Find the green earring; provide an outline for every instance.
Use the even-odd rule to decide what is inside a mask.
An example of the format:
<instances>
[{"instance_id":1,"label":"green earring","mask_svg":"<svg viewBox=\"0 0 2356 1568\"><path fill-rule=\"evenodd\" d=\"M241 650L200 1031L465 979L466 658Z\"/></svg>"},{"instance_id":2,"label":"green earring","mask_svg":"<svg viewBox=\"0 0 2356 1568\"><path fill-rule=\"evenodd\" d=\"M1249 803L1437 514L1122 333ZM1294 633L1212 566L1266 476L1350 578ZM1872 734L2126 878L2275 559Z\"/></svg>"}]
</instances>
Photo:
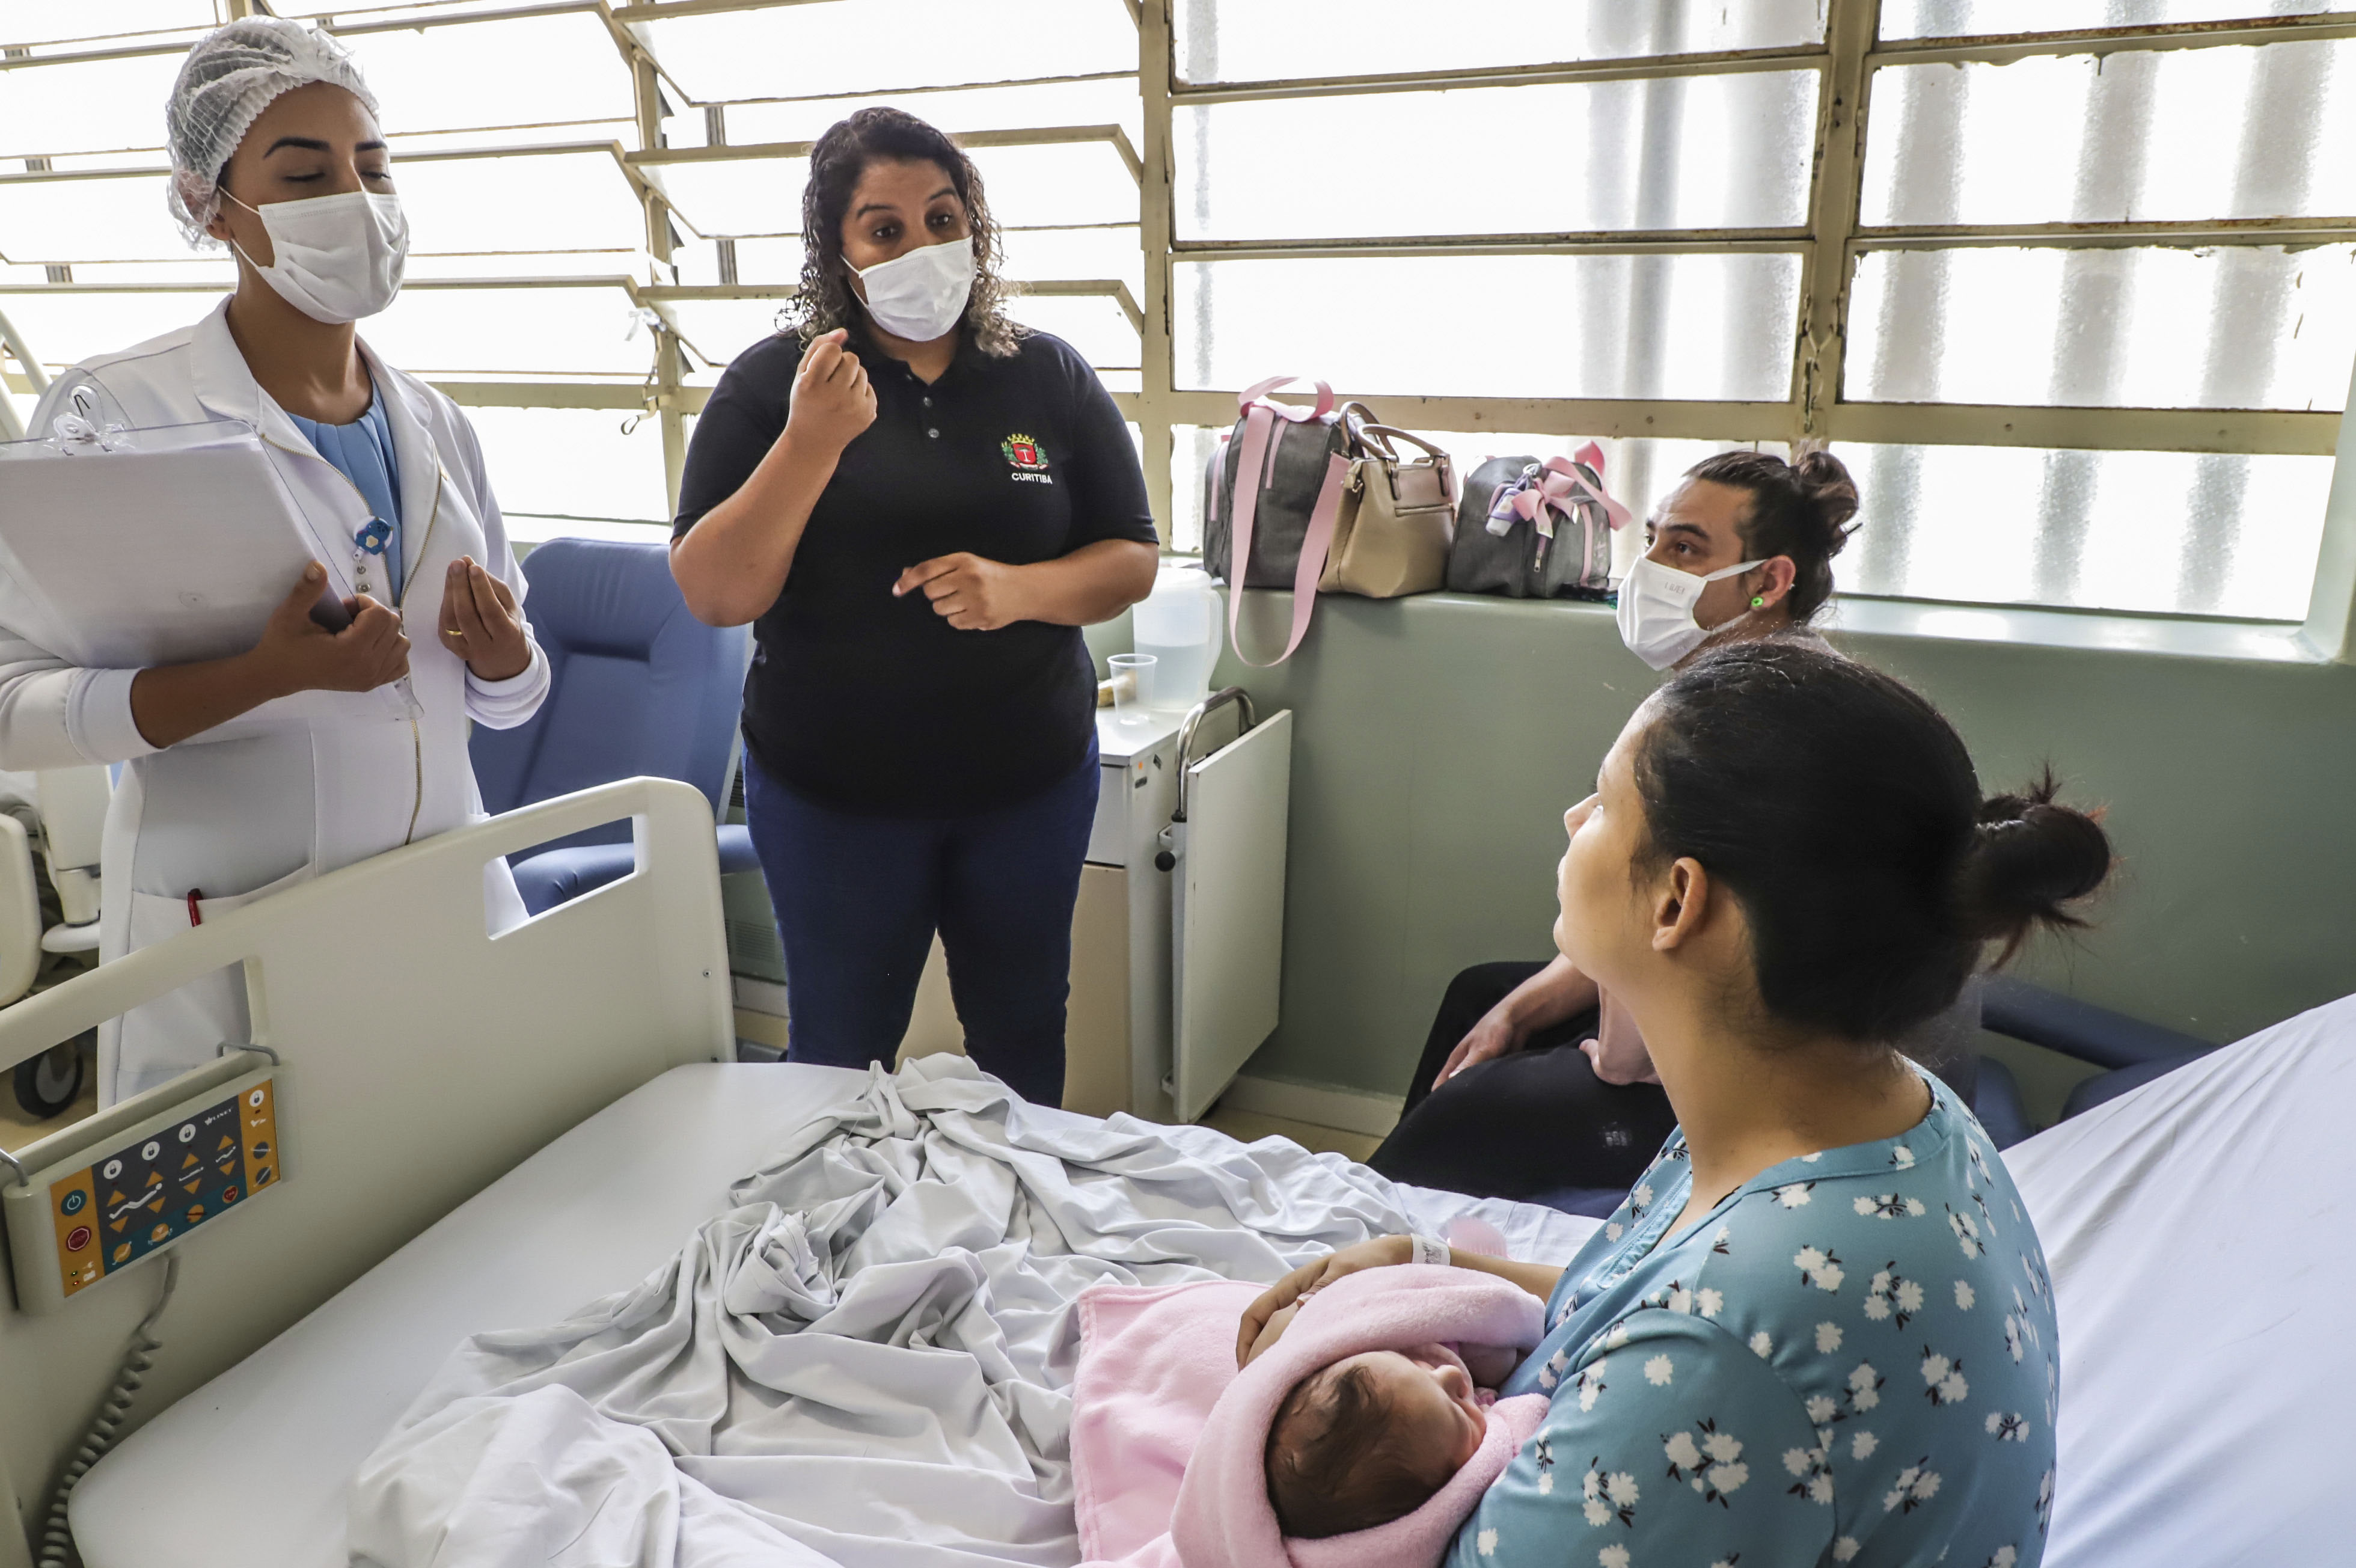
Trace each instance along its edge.
<instances>
[{"instance_id":1,"label":"green earring","mask_svg":"<svg viewBox=\"0 0 2356 1568\"><path fill-rule=\"evenodd\" d=\"M1751 602L1751 608L1756 609L1763 607L1765 602L1762 596L1755 596Z\"/></svg>"}]
</instances>

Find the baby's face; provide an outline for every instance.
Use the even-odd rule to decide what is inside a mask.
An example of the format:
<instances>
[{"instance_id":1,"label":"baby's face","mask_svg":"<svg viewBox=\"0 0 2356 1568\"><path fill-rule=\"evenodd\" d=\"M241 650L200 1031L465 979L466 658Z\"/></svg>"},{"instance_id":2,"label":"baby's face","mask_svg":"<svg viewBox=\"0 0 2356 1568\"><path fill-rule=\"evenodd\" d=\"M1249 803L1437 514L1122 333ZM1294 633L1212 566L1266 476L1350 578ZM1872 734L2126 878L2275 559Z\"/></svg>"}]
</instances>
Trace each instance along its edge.
<instances>
[{"instance_id":1,"label":"baby's face","mask_svg":"<svg viewBox=\"0 0 2356 1568\"><path fill-rule=\"evenodd\" d=\"M1372 1351L1334 1362L1333 1373L1362 1365L1373 1379L1398 1443L1411 1453L1445 1455L1450 1475L1471 1459L1479 1448L1486 1430L1486 1417L1476 1398L1474 1382L1462 1359L1447 1347L1435 1344L1406 1351Z\"/></svg>"}]
</instances>

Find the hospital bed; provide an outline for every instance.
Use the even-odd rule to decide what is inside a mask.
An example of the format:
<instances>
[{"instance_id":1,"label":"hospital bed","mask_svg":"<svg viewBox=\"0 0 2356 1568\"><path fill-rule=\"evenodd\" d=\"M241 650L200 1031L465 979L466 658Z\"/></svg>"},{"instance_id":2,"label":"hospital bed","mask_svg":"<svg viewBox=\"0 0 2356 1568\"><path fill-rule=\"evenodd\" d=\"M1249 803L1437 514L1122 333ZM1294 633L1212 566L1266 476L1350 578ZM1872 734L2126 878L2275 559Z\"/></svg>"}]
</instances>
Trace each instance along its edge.
<instances>
[{"instance_id":1,"label":"hospital bed","mask_svg":"<svg viewBox=\"0 0 2356 1568\"><path fill-rule=\"evenodd\" d=\"M91 1568L339 1563L348 1479L447 1354L467 1334L552 1321L661 1264L779 1134L863 1081L830 1069L734 1065L711 810L689 786L642 779L549 802L354 866L177 938L0 1015L0 1066L222 964L245 963L258 1046L273 1051L285 1181L178 1243L179 1281L139 1403L146 1423L90 1473L72 1500L74 1532ZM2356 1274L2345 1236L2356 1079L2356 1000L2298 1017L2103 1104L2008 1154L2054 1265L2064 1344L2062 1456L2050 1563L2327 1562L2341 1552L2336 1403L2356 1379L2356 1342L2339 1326ZM149 1262L41 1315L0 1314L0 1441L22 1514L46 1497L161 1283ZM497 938L487 933L480 870L489 859L626 816L634 822L635 871ZM1593 1221L1490 1205L1522 1255L1567 1255ZM433 976L433 983L373 986L369 975ZM18 1562L14 1533L0 1530L0 1566ZM1442 1224L1451 1206L1435 1195L1419 1212Z\"/></svg>"}]
</instances>

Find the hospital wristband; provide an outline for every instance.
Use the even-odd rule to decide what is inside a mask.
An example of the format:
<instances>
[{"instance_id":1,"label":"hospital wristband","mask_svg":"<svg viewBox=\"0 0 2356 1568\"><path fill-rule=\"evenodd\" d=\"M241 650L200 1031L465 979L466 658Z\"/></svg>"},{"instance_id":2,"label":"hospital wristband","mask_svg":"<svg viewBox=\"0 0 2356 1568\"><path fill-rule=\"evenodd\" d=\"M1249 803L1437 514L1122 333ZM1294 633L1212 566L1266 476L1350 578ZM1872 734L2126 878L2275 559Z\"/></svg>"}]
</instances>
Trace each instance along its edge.
<instances>
[{"instance_id":1,"label":"hospital wristband","mask_svg":"<svg viewBox=\"0 0 2356 1568\"><path fill-rule=\"evenodd\" d=\"M1416 1264L1447 1267L1452 1263L1452 1255L1447 1244L1434 1237L1419 1233L1408 1237L1414 1252L1410 1262Z\"/></svg>"}]
</instances>

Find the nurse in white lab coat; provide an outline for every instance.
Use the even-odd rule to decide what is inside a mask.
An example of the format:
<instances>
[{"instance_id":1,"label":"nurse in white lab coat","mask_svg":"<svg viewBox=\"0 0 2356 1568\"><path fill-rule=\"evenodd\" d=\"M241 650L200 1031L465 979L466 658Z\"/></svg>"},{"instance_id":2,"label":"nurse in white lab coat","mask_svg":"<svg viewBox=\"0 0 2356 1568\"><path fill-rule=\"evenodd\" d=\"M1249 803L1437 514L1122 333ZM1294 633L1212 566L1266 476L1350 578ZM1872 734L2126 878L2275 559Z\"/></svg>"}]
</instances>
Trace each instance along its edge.
<instances>
[{"instance_id":1,"label":"nurse in white lab coat","mask_svg":"<svg viewBox=\"0 0 2356 1568\"><path fill-rule=\"evenodd\" d=\"M481 815L467 749L467 721L509 727L530 716L547 692L550 668L519 609L523 588L472 429L451 400L385 363L357 338L353 321L391 303L407 238L371 100L348 57L322 33L273 18L250 18L209 36L191 51L169 112L176 170L175 209L187 230L230 243L240 259L236 294L191 327L84 363L58 380L37 415L40 433L77 398L134 427L226 418L255 425L307 522L316 560L250 653L230 659L135 671L73 668L26 635L39 618L19 585L0 575L0 768L124 763L103 839L101 958L111 960L229 909ZM241 976L227 971L121 1018L102 1031L99 1081L102 1104L139 1092L249 1036ZM347 451L356 431L391 455L381 510L321 447ZM523 918L504 862L491 863L485 889L494 928ZM332 634L310 618L309 607L328 588L346 601L352 624ZM351 931L358 977L369 932Z\"/></svg>"}]
</instances>

